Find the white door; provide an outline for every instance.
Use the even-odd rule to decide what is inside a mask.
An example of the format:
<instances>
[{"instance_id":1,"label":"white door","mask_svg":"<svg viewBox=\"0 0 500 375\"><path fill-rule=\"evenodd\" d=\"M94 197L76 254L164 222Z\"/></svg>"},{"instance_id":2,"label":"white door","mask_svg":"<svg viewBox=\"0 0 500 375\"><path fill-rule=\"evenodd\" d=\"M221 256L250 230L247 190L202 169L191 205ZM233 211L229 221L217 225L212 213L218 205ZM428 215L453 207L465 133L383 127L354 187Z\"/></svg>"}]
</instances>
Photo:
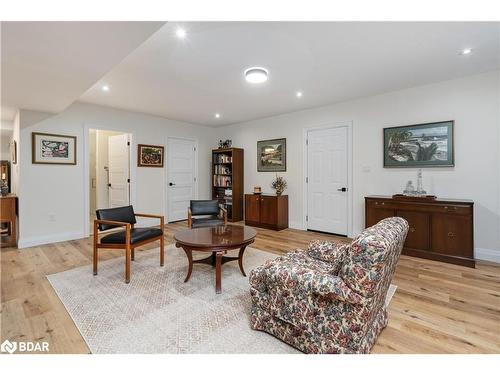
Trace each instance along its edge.
<instances>
[{"instance_id":1,"label":"white door","mask_svg":"<svg viewBox=\"0 0 500 375\"><path fill-rule=\"evenodd\" d=\"M108 186L109 202L109 208L125 206L129 205L129 144L128 146L129 138L127 133L122 135L110 136L108 138L108 162L109 182Z\"/></svg>"},{"instance_id":2,"label":"white door","mask_svg":"<svg viewBox=\"0 0 500 375\"><path fill-rule=\"evenodd\" d=\"M348 181L347 154L348 150L347 143L347 127L338 127L329 129L311 130L307 132L307 205L308 209L307 216L307 229L343 235L347 235L348 209L348 200L347 185Z\"/></svg>"},{"instance_id":3,"label":"white door","mask_svg":"<svg viewBox=\"0 0 500 375\"><path fill-rule=\"evenodd\" d=\"M191 140L172 138L168 138L167 145L167 191L168 213L167 222L179 221L187 219L187 212L189 205L189 201L195 198L195 186L196 182L195 167L195 162L196 146L195 141Z\"/></svg>"}]
</instances>

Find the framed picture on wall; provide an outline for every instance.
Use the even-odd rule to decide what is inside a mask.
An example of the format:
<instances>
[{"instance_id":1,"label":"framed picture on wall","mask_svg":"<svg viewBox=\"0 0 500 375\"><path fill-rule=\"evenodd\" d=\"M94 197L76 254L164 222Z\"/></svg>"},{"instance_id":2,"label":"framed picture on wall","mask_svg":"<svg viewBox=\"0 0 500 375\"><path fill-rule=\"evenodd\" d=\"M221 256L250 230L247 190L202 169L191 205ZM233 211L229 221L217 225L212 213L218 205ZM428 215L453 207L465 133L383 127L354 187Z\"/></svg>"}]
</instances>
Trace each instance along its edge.
<instances>
[{"instance_id":1,"label":"framed picture on wall","mask_svg":"<svg viewBox=\"0 0 500 375\"><path fill-rule=\"evenodd\" d=\"M76 165L76 153L77 139L75 136L71 136L32 132L32 164L46 164L69 165Z\"/></svg>"},{"instance_id":2,"label":"framed picture on wall","mask_svg":"<svg viewBox=\"0 0 500 375\"><path fill-rule=\"evenodd\" d=\"M149 145L139 144L138 147L138 167L164 167L164 147L162 146Z\"/></svg>"},{"instance_id":3,"label":"framed picture on wall","mask_svg":"<svg viewBox=\"0 0 500 375\"><path fill-rule=\"evenodd\" d=\"M388 168L397 167L412 167L416 168L429 167L447 167L454 166L454 121L438 122L396 127L386 128L383 129L384 137L384 167Z\"/></svg>"},{"instance_id":4,"label":"framed picture on wall","mask_svg":"<svg viewBox=\"0 0 500 375\"><path fill-rule=\"evenodd\" d=\"M257 142L257 168L258 172L282 172L286 171L286 137L281 139L265 140Z\"/></svg>"}]
</instances>

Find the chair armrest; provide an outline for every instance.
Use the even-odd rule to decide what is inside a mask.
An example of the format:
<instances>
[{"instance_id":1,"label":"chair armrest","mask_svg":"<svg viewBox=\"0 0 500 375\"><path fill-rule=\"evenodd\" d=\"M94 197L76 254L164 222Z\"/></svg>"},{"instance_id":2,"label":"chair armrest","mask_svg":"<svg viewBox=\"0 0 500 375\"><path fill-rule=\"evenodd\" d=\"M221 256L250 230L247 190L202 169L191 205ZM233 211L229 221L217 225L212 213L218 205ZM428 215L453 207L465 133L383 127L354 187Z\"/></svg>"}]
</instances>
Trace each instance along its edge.
<instances>
[{"instance_id":1,"label":"chair armrest","mask_svg":"<svg viewBox=\"0 0 500 375\"><path fill-rule=\"evenodd\" d=\"M282 270L280 273L281 282L282 286L291 290L296 286L308 291L313 294L321 296L329 299L336 300L353 304L362 304L365 302L365 298L348 287L340 277L331 274L318 272L300 267L293 267L286 270Z\"/></svg>"},{"instance_id":2,"label":"chair armrest","mask_svg":"<svg viewBox=\"0 0 500 375\"><path fill-rule=\"evenodd\" d=\"M149 218L155 218L160 220L160 226L163 233L164 230L164 216L162 215L144 214L139 213L135 213L135 216Z\"/></svg>"},{"instance_id":3,"label":"chair armrest","mask_svg":"<svg viewBox=\"0 0 500 375\"><path fill-rule=\"evenodd\" d=\"M94 222L95 225L102 224L117 226L120 226L131 227L131 224L126 222L115 221L109 220L103 220L95 219Z\"/></svg>"},{"instance_id":4,"label":"chair armrest","mask_svg":"<svg viewBox=\"0 0 500 375\"><path fill-rule=\"evenodd\" d=\"M220 207L220 210L224 219L224 223L226 226L227 222L227 209L226 209L222 207Z\"/></svg>"},{"instance_id":5,"label":"chair armrest","mask_svg":"<svg viewBox=\"0 0 500 375\"><path fill-rule=\"evenodd\" d=\"M188 228L192 228L192 212L190 207L188 207Z\"/></svg>"},{"instance_id":6,"label":"chair armrest","mask_svg":"<svg viewBox=\"0 0 500 375\"><path fill-rule=\"evenodd\" d=\"M107 220L103 220L95 219L94 221L94 234L93 232L94 240L94 245L95 247L98 243L98 225L100 224L104 224L116 226L123 226L125 227L126 237L126 243L130 242L132 224L125 222Z\"/></svg>"},{"instance_id":7,"label":"chair armrest","mask_svg":"<svg viewBox=\"0 0 500 375\"><path fill-rule=\"evenodd\" d=\"M135 216L151 218L156 218L160 219L165 218L163 217L165 216L161 215L145 214L135 213Z\"/></svg>"}]
</instances>

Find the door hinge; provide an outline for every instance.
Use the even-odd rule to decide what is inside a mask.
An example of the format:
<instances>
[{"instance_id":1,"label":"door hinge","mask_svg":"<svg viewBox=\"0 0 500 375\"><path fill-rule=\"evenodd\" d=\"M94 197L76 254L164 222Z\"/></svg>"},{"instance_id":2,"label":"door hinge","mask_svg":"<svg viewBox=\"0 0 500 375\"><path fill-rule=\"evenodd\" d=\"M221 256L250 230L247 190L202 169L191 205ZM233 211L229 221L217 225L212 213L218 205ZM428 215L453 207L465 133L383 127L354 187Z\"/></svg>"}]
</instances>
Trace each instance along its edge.
<instances>
[{"instance_id":1,"label":"door hinge","mask_svg":"<svg viewBox=\"0 0 500 375\"><path fill-rule=\"evenodd\" d=\"M306 215L306 223L308 220L308 215Z\"/></svg>"},{"instance_id":2,"label":"door hinge","mask_svg":"<svg viewBox=\"0 0 500 375\"><path fill-rule=\"evenodd\" d=\"M308 138L306 138L306 145L308 145Z\"/></svg>"},{"instance_id":3,"label":"door hinge","mask_svg":"<svg viewBox=\"0 0 500 375\"><path fill-rule=\"evenodd\" d=\"M194 147L194 151L196 151L196 147Z\"/></svg>"},{"instance_id":4,"label":"door hinge","mask_svg":"<svg viewBox=\"0 0 500 375\"><path fill-rule=\"evenodd\" d=\"M127 146L130 146L130 142L128 140L127 142Z\"/></svg>"},{"instance_id":5,"label":"door hinge","mask_svg":"<svg viewBox=\"0 0 500 375\"><path fill-rule=\"evenodd\" d=\"M308 183L308 177L306 177L306 183Z\"/></svg>"},{"instance_id":6,"label":"door hinge","mask_svg":"<svg viewBox=\"0 0 500 375\"><path fill-rule=\"evenodd\" d=\"M130 183L130 178L129 179L128 177L127 182Z\"/></svg>"},{"instance_id":7,"label":"door hinge","mask_svg":"<svg viewBox=\"0 0 500 375\"><path fill-rule=\"evenodd\" d=\"M195 176L194 179L195 183L197 179L196 178Z\"/></svg>"}]
</instances>

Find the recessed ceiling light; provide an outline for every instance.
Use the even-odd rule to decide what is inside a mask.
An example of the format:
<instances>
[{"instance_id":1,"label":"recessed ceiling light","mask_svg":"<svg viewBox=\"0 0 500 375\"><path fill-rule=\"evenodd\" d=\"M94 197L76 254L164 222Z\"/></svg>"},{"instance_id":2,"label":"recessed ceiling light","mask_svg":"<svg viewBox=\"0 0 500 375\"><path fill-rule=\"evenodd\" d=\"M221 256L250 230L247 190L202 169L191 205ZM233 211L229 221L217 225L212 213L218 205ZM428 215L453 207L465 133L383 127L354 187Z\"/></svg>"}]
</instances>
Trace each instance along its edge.
<instances>
[{"instance_id":1,"label":"recessed ceiling light","mask_svg":"<svg viewBox=\"0 0 500 375\"><path fill-rule=\"evenodd\" d=\"M103 85L102 87L102 91L107 92L111 89L110 88L108 85Z\"/></svg>"},{"instance_id":2,"label":"recessed ceiling light","mask_svg":"<svg viewBox=\"0 0 500 375\"><path fill-rule=\"evenodd\" d=\"M245 70L244 75L247 82L254 83L262 83L268 80L268 73L267 69L260 67L252 67Z\"/></svg>"},{"instance_id":3,"label":"recessed ceiling light","mask_svg":"<svg viewBox=\"0 0 500 375\"><path fill-rule=\"evenodd\" d=\"M176 32L176 36L181 39L185 38L186 36L186 32L185 30L181 28L177 28Z\"/></svg>"},{"instance_id":4,"label":"recessed ceiling light","mask_svg":"<svg viewBox=\"0 0 500 375\"><path fill-rule=\"evenodd\" d=\"M472 53L472 49L470 48L466 48L461 51L461 55L467 55Z\"/></svg>"},{"instance_id":5,"label":"recessed ceiling light","mask_svg":"<svg viewBox=\"0 0 500 375\"><path fill-rule=\"evenodd\" d=\"M215 118L217 118L217 119L221 117L222 116L218 113L215 113Z\"/></svg>"},{"instance_id":6,"label":"recessed ceiling light","mask_svg":"<svg viewBox=\"0 0 500 375\"><path fill-rule=\"evenodd\" d=\"M296 93L296 97L299 98L300 98L304 95L303 94L301 91L297 91Z\"/></svg>"}]
</instances>

